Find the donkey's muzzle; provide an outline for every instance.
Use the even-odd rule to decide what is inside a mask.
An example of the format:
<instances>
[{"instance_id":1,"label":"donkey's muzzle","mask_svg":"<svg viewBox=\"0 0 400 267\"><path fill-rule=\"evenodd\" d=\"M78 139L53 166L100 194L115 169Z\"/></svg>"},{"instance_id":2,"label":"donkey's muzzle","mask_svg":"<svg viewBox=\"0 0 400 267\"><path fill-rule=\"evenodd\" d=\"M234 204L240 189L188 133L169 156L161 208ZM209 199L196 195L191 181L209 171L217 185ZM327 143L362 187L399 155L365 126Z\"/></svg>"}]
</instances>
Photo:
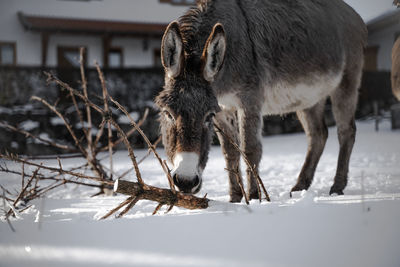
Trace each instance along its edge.
<instances>
[{"instance_id":1,"label":"donkey's muzzle","mask_svg":"<svg viewBox=\"0 0 400 267\"><path fill-rule=\"evenodd\" d=\"M198 175L195 175L195 177L188 177L180 176L176 174L174 174L173 176L173 180L176 187L177 186L179 190L180 191L184 193L189 193L194 194L198 192L200 190L201 186L201 180Z\"/></svg>"}]
</instances>

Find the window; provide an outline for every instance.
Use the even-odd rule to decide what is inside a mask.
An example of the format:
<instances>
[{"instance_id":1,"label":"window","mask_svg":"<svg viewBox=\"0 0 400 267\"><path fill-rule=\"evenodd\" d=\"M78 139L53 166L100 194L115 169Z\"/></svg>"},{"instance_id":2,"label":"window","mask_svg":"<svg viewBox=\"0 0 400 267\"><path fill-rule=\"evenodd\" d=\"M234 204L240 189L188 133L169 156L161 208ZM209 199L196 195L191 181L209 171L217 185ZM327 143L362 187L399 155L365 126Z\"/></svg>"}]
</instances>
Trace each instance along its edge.
<instances>
[{"instance_id":1,"label":"window","mask_svg":"<svg viewBox=\"0 0 400 267\"><path fill-rule=\"evenodd\" d=\"M15 43L7 42L0 42L0 65L16 65L16 45Z\"/></svg>"},{"instance_id":2,"label":"window","mask_svg":"<svg viewBox=\"0 0 400 267\"><path fill-rule=\"evenodd\" d=\"M197 0L160 0L161 3L169 3L173 5L195 5L196 1Z\"/></svg>"},{"instance_id":3,"label":"window","mask_svg":"<svg viewBox=\"0 0 400 267\"><path fill-rule=\"evenodd\" d=\"M110 48L108 52L108 67L111 68L122 68L123 66L123 55L122 50L121 48L117 48L113 47L115 48Z\"/></svg>"}]
</instances>

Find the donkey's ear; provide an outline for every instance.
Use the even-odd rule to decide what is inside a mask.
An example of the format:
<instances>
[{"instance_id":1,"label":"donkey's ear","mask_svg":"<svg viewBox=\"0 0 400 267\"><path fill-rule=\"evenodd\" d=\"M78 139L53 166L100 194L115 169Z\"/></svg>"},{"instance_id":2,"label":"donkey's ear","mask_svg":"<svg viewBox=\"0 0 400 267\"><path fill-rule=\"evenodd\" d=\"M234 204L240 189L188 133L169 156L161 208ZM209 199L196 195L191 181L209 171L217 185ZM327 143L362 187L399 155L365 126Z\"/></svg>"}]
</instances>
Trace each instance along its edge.
<instances>
[{"instance_id":1,"label":"donkey's ear","mask_svg":"<svg viewBox=\"0 0 400 267\"><path fill-rule=\"evenodd\" d=\"M208 81L213 81L215 76L220 69L223 63L225 55L226 47L226 41L225 32L221 23L215 24L211 33L207 41L202 55L204 66L203 72L204 78Z\"/></svg>"},{"instance_id":2,"label":"donkey's ear","mask_svg":"<svg viewBox=\"0 0 400 267\"><path fill-rule=\"evenodd\" d=\"M181 73L181 69L183 64L183 44L179 28L179 25L177 21L174 21L170 23L165 32L162 39L161 50L161 60L166 72L169 77L177 77Z\"/></svg>"}]
</instances>

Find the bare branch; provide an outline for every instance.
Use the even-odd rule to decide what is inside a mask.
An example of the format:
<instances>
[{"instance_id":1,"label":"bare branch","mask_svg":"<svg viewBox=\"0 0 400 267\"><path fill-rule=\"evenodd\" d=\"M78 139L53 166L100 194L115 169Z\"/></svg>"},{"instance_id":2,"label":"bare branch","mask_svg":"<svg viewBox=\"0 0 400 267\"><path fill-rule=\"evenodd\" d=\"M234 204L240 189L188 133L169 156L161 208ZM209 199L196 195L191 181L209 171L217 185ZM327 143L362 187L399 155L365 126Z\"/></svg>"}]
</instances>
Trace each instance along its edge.
<instances>
[{"instance_id":1,"label":"bare branch","mask_svg":"<svg viewBox=\"0 0 400 267\"><path fill-rule=\"evenodd\" d=\"M85 48L81 46L80 51L80 61L79 59L80 65L80 70L82 87L84 95L85 98L88 99L87 85L87 81L85 76L84 65L84 56ZM85 101L87 120L87 126L86 137L88 144L88 148L92 148L92 137L91 133L92 129L92 123L90 105L86 104L86 102ZM83 124L82 127L84 127ZM94 152L93 150L92 153Z\"/></svg>"},{"instance_id":2,"label":"bare branch","mask_svg":"<svg viewBox=\"0 0 400 267\"><path fill-rule=\"evenodd\" d=\"M144 185L138 165L133 149L128 140L125 133L123 131L115 121L111 118L110 121L112 124L117 130L121 137L123 137L124 143L127 149L128 149L129 155L130 157L135 170L138 182L143 186Z\"/></svg>"},{"instance_id":3,"label":"bare branch","mask_svg":"<svg viewBox=\"0 0 400 267\"><path fill-rule=\"evenodd\" d=\"M132 197L128 197L125 201L121 202L118 206L114 208L102 217L100 219L102 220L107 218L116 212L121 208L131 202L132 202L132 200L136 197L130 196Z\"/></svg>"},{"instance_id":4,"label":"bare branch","mask_svg":"<svg viewBox=\"0 0 400 267\"><path fill-rule=\"evenodd\" d=\"M48 145L51 146L71 152L74 152L78 150L76 148L65 145L59 144L55 142L48 140L32 134L27 131L20 129L17 128L11 125L7 124L3 122L0 122L0 126L7 129L11 130L11 131L19 133L25 135L26 137L30 137Z\"/></svg>"},{"instance_id":5,"label":"bare branch","mask_svg":"<svg viewBox=\"0 0 400 267\"><path fill-rule=\"evenodd\" d=\"M242 179L240 179L240 176L238 170L233 170L225 168L227 169L224 169L233 174L234 174L238 183L243 196L244 196L245 200L245 202L248 206L249 204L249 200L247 195L244 189L244 187Z\"/></svg>"},{"instance_id":6,"label":"bare branch","mask_svg":"<svg viewBox=\"0 0 400 267\"><path fill-rule=\"evenodd\" d=\"M260 185L265 195L267 201L270 201L270 199L266 189L255 167L256 166L251 165L246 155L232 139L229 135L224 132L215 122L214 126L218 132L222 134L234 147L241 155L246 164L253 174L257 181L257 184L259 192L259 198L261 202L261 195L260 188L259 189Z\"/></svg>"},{"instance_id":7,"label":"bare branch","mask_svg":"<svg viewBox=\"0 0 400 267\"><path fill-rule=\"evenodd\" d=\"M178 192L173 192L172 190L159 188L148 185L144 188L137 183L123 180L116 180L114 183L114 191L119 193L136 197L140 197L140 199L144 199L152 201L166 205L171 205L188 209L204 209L208 208L208 204L210 200L206 198L199 198L193 195L189 195Z\"/></svg>"},{"instance_id":8,"label":"bare branch","mask_svg":"<svg viewBox=\"0 0 400 267\"><path fill-rule=\"evenodd\" d=\"M0 158L26 164L32 166L40 167L42 169L61 174L66 174L80 178L100 182L105 185L113 185L113 181L108 181L100 177L86 175L79 173L67 170L61 170L58 168L51 167L39 164L22 159L16 156L10 155L6 155L0 154Z\"/></svg>"},{"instance_id":9,"label":"bare branch","mask_svg":"<svg viewBox=\"0 0 400 267\"><path fill-rule=\"evenodd\" d=\"M133 208L136 203L140 200L140 197L136 196L138 197L136 197L132 200L129 203L125 208L117 217L118 218L120 218L124 216L129 210Z\"/></svg>"},{"instance_id":10,"label":"bare branch","mask_svg":"<svg viewBox=\"0 0 400 267\"><path fill-rule=\"evenodd\" d=\"M162 203L159 203L156 207L152 214L153 215L157 214L157 213L163 205Z\"/></svg>"},{"instance_id":11,"label":"bare branch","mask_svg":"<svg viewBox=\"0 0 400 267\"><path fill-rule=\"evenodd\" d=\"M169 182L170 188L173 192L176 192L171 174L166 165L162 160L158 153L157 152L154 146L149 140L142 130L138 127L136 123L124 107L122 106L110 96L110 100L128 117L132 125L133 125L143 138L151 150L158 160L164 171L165 172Z\"/></svg>"},{"instance_id":12,"label":"bare branch","mask_svg":"<svg viewBox=\"0 0 400 267\"><path fill-rule=\"evenodd\" d=\"M101 83L103 95L104 109L106 116L112 117L112 116L109 110L108 99L108 91L107 91L105 79L103 73L100 68L99 64L97 62L95 63L99 78ZM107 120L108 132L108 145L109 157L110 171L109 176L112 181L113 167L113 163L112 156L113 152L112 133L111 124L110 120Z\"/></svg>"},{"instance_id":13,"label":"bare branch","mask_svg":"<svg viewBox=\"0 0 400 267\"><path fill-rule=\"evenodd\" d=\"M149 109L147 107L146 109L143 116L139 122L137 124L138 127L141 127L143 123L144 123L147 118L149 113ZM136 132L136 128L134 126L132 129L127 132L126 131L126 136L129 138L132 134ZM123 138L121 137L113 143L113 148L122 142L123 142ZM100 152L101 151L105 151L108 150L108 146L101 148Z\"/></svg>"},{"instance_id":14,"label":"bare branch","mask_svg":"<svg viewBox=\"0 0 400 267\"><path fill-rule=\"evenodd\" d=\"M21 191L17 198L15 200L12 205L15 207L18 202L23 198L26 191L29 186L34 178L36 178L36 176L39 171L41 167L38 167L33 173L32 175L24 187ZM6 215L7 217L11 215L13 211L11 208Z\"/></svg>"},{"instance_id":15,"label":"bare branch","mask_svg":"<svg viewBox=\"0 0 400 267\"><path fill-rule=\"evenodd\" d=\"M9 219L9 216L6 214L5 213L6 220L12 232L16 232L15 228L12 225ZM3 188L3 205L5 210L6 205L6 201L7 201L5 194L5 190Z\"/></svg>"},{"instance_id":16,"label":"bare branch","mask_svg":"<svg viewBox=\"0 0 400 267\"><path fill-rule=\"evenodd\" d=\"M52 74L48 72L44 72L47 76L48 77L47 81L49 82L53 82L59 85L65 89L71 92L76 96L83 100L85 104L85 105L89 105L92 108L98 112L102 114L104 113L103 109L98 106L91 101L85 96L83 95L78 91L70 86L66 83L63 82L56 77Z\"/></svg>"},{"instance_id":17,"label":"bare branch","mask_svg":"<svg viewBox=\"0 0 400 267\"><path fill-rule=\"evenodd\" d=\"M63 121L64 125L67 129L71 136L74 140L75 144L79 149L82 154L86 156L87 154L83 147L81 145L75 133L70 125L67 121L65 117L56 109L56 107L50 104L45 100L41 98L36 96L32 96L32 99L40 102L46 106L53 112Z\"/></svg>"}]
</instances>

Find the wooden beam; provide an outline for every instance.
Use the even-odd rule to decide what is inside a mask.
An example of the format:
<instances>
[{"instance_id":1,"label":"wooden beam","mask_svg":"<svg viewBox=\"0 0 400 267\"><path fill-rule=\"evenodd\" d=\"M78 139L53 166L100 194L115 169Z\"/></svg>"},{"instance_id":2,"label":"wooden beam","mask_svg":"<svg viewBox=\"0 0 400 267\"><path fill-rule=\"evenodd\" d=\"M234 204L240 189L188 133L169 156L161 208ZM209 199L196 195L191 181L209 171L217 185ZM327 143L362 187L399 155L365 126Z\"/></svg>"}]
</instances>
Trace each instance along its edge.
<instances>
[{"instance_id":1,"label":"wooden beam","mask_svg":"<svg viewBox=\"0 0 400 267\"><path fill-rule=\"evenodd\" d=\"M109 67L108 56L111 45L111 39L110 35L103 35L103 68L107 68Z\"/></svg>"},{"instance_id":2,"label":"wooden beam","mask_svg":"<svg viewBox=\"0 0 400 267\"><path fill-rule=\"evenodd\" d=\"M47 33L42 33L41 36L41 54L42 52L41 65L43 67L45 67L47 62L48 46L49 34Z\"/></svg>"}]
</instances>

